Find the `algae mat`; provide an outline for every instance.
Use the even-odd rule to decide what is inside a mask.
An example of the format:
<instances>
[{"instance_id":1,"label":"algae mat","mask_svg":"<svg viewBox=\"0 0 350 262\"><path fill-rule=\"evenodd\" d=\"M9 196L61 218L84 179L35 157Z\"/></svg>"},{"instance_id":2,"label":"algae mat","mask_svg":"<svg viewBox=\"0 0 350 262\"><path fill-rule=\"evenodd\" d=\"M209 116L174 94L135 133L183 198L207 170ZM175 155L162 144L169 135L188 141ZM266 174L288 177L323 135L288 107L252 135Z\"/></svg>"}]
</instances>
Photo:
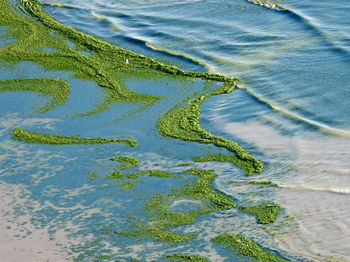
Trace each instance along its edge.
<instances>
[{"instance_id":1,"label":"algae mat","mask_svg":"<svg viewBox=\"0 0 350 262\"><path fill-rule=\"evenodd\" d=\"M59 247L75 261L92 261L167 260L200 261L212 260L216 251L234 259L248 258L256 260L258 254L265 254L259 261L281 260L279 252L260 249L259 245L244 237L227 238L220 242L217 231L205 236L189 230L201 219L212 220L215 215L233 212L237 218L242 214L236 207L236 201L230 196L215 189L214 184L217 173L199 165L208 161L218 163L225 162L248 176L257 176L265 165L236 142L207 132L200 125L200 105L209 98L234 92L238 80L213 73L202 73L182 70L176 66L122 49L102 40L61 24L48 15L37 0L15 2L0 0L0 26L6 31L6 37L14 41L0 47L0 62L5 71L17 70L24 62L26 66L53 77L28 77L28 72L21 77L0 80L0 93L6 98L18 93L29 98L40 97L51 100L42 106L36 106L32 113L23 115L30 121L19 120L9 127L3 141L5 146L24 151L15 158L15 162L24 159L21 182L29 184L35 180L32 195L40 195L44 206L39 212L42 218L32 219L48 230L54 240L56 232L66 231L66 237L73 239L86 238L83 242ZM95 83L96 91L105 97L86 112L86 106L77 106L81 111L68 116L62 113L75 103L70 101L84 101L85 90L80 92L78 98L74 98L77 79L89 84ZM243 211L253 215L264 216L260 205ZM179 89L174 97L172 93L157 86L172 85ZM116 107L122 111L117 117L109 115ZM52 216L57 216L57 227L48 222ZM76 231L67 226L70 219L77 225ZM271 224L279 212L275 212L267 221ZM48 123L58 121L64 123L59 127ZM41 162L25 165L29 161L40 159ZM49 162L54 158L63 158L65 161ZM206 244L199 249L195 249L199 242ZM17 163L13 168L14 175L18 170ZM12 175L8 182L16 183ZM26 177L26 172L37 172ZM43 176L43 170L52 170ZM29 152L37 152L33 157ZM134 251L135 245L142 243ZM83 52L90 52L87 57ZM229 252L235 248L237 252ZM148 248L146 254L143 248Z\"/></svg>"}]
</instances>

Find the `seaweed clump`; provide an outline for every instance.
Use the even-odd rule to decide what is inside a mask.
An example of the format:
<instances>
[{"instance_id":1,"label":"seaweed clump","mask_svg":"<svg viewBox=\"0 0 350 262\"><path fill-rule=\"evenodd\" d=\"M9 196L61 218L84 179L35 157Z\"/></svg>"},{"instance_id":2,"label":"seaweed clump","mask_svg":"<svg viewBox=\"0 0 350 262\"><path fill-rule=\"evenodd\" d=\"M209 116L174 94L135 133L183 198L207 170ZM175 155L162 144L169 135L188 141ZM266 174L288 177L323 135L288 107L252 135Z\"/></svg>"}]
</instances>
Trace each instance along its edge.
<instances>
[{"instance_id":1,"label":"seaweed clump","mask_svg":"<svg viewBox=\"0 0 350 262\"><path fill-rule=\"evenodd\" d=\"M213 242L220 245L223 245L233 251L234 255L249 257L259 262L283 262L288 261L270 253L265 251L251 240L240 235L236 235L222 234L212 239Z\"/></svg>"},{"instance_id":2,"label":"seaweed clump","mask_svg":"<svg viewBox=\"0 0 350 262\"><path fill-rule=\"evenodd\" d=\"M157 241L178 243L188 241L196 237L195 235L191 234L182 235L172 231L171 228L179 226L192 224L196 219L198 217L204 214L220 210L227 210L236 206L235 202L230 198L223 194L213 189L211 185L217 175L210 170L191 169L186 171L185 175L195 176L195 180L187 184L182 187L173 189L168 195L156 194L148 200L146 202L144 209L148 213L147 224L135 224L131 229L132 232L124 232L116 231L116 233L126 236L147 236L151 237ZM190 209L181 213L171 211L169 208L175 200L184 198L198 200L201 204L200 208Z\"/></svg>"},{"instance_id":3,"label":"seaweed clump","mask_svg":"<svg viewBox=\"0 0 350 262\"><path fill-rule=\"evenodd\" d=\"M246 176L250 176L254 174L255 173L260 171L260 169L257 169L259 170L253 168L250 162L245 161L241 159L236 155L228 154L216 154L212 153L214 154L210 154L200 157L194 157L193 160L197 162L217 161L220 162L230 162L234 165L239 167L244 171Z\"/></svg>"},{"instance_id":4,"label":"seaweed clump","mask_svg":"<svg viewBox=\"0 0 350 262\"><path fill-rule=\"evenodd\" d=\"M204 130L200 127L199 120L199 116L201 112L200 105L207 99L215 95L226 94L232 92L235 87L235 81L231 81L224 84L215 90L211 92L203 94L198 97L191 100L184 106L181 103L177 105L164 115L157 123L158 131L162 136L180 139L186 141L197 142L205 144L212 144L218 147L225 148L235 154L232 156L225 156L221 154L212 154L208 159L212 161L229 161L243 169L248 176L257 173L261 172L264 166L263 163L252 156L245 150L235 142L219 136L215 136ZM201 157L196 159L201 160Z\"/></svg>"},{"instance_id":5,"label":"seaweed clump","mask_svg":"<svg viewBox=\"0 0 350 262\"><path fill-rule=\"evenodd\" d=\"M186 261L201 262L206 262L210 261L208 259L201 256L195 255L183 254L179 253L175 253L175 254L168 255L165 257L169 260L177 261L181 261L186 262Z\"/></svg>"},{"instance_id":6,"label":"seaweed clump","mask_svg":"<svg viewBox=\"0 0 350 262\"><path fill-rule=\"evenodd\" d=\"M41 133L25 130L21 128L16 128L11 131L12 139L22 141L29 143L45 144L56 145L61 145L84 144L97 144L118 143L122 143L130 147L134 147L137 145L137 141L125 139L118 139L96 138L86 138L78 136L67 136L52 134L47 134Z\"/></svg>"},{"instance_id":7,"label":"seaweed clump","mask_svg":"<svg viewBox=\"0 0 350 262\"><path fill-rule=\"evenodd\" d=\"M253 206L239 207L239 210L246 213L256 216L259 224L266 224L273 223L280 210L280 206L276 205L262 204L263 205Z\"/></svg>"},{"instance_id":8,"label":"seaweed clump","mask_svg":"<svg viewBox=\"0 0 350 262\"><path fill-rule=\"evenodd\" d=\"M69 93L69 84L65 81L60 79L44 78L35 78L33 79L14 79L0 80L0 92L12 92L27 91L37 93L40 95L51 97L51 101L46 105L41 107L37 107L38 113L43 113L48 111L54 107L58 105L63 105L67 101Z\"/></svg>"},{"instance_id":9,"label":"seaweed clump","mask_svg":"<svg viewBox=\"0 0 350 262\"><path fill-rule=\"evenodd\" d=\"M122 164L119 167L119 169L123 170L132 168L133 167L138 165L139 161L138 159L132 157L126 156L119 156L115 157L109 159L112 161L114 161L116 160Z\"/></svg>"}]
</instances>

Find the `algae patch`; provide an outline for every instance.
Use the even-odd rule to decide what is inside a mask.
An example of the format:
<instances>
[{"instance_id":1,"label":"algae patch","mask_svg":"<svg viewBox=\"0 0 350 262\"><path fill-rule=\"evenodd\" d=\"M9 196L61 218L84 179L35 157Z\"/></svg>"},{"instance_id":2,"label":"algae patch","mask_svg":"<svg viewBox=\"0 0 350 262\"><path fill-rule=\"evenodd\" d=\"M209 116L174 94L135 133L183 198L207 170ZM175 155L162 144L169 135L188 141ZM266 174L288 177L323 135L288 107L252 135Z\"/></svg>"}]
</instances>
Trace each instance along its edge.
<instances>
[{"instance_id":1,"label":"algae patch","mask_svg":"<svg viewBox=\"0 0 350 262\"><path fill-rule=\"evenodd\" d=\"M212 188L212 183L217 175L209 170L191 169L183 173L184 177L191 179L188 183L181 187L172 189L170 193L166 195L157 193L147 200L144 210L148 213L143 223L137 223L130 227L130 231L116 231L117 234L136 237L144 236L148 236L158 241L179 243L189 241L197 236L190 234L182 235L172 231L172 228L184 225L188 225L194 223L197 218L201 215L220 210L226 210L235 207L235 202L230 198ZM170 207L175 200L184 198L197 200L201 201L201 205L195 209L189 208L180 213L171 211ZM169 176L167 179L171 179ZM196 179L193 181L193 177Z\"/></svg>"},{"instance_id":2,"label":"algae patch","mask_svg":"<svg viewBox=\"0 0 350 262\"><path fill-rule=\"evenodd\" d=\"M246 213L256 216L259 224L266 224L273 223L280 210L280 206L276 205L262 204L263 205L253 206L239 207L239 210Z\"/></svg>"},{"instance_id":3,"label":"algae patch","mask_svg":"<svg viewBox=\"0 0 350 262\"><path fill-rule=\"evenodd\" d=\"M229 162L236 166L240 167L245 173L246 176L250 176L256 172L249 162L243 160L238 157L238 156L230 154L207 154L207 155L200 157L194 157L193 160L197 162L217 161L220 162Z\"/></svg>"},{"instance_id":4,"label":"algae patch","mask_svg":"<svg viewBox=\"0 0 350 262\"><path fill-rule=\"evenodd\" d=\"M187 261L202 262L206 262L210 261L208 259L201 256L196 255L192 255L186 254L175 253L175 254L168 255L165 257L169 260L174 261L181 261L185 262Z\"/></svg>"},{"instance_id":5,"label":"algae patch","mask_svg":"<svg viewBox=\"0 0 350 262\"><path fill-rule=\"evenodd\" d=\"M41 133L25 130L21 128L16 128L11 131L12 139L22 141L29 143L45 144L56 145L61 145L84 144L97 144L118 143L122 143L130 147L134 147L137 145L137 141L124 139L117 139L95 138L86 138L78 136L66 136L51 134L47 134Z\"/></svg>"},{"instance_id":6,"label":"algae patch","mask_svg":"<svg viewBox=\"0 0 350 262\"><path fill-rule=\"evenodd\" d=\"M48 111L54 107L59 105L63 105L67 101L69 93L69 84L65 81L60 79L40 78L33 79L14 79L0 80L0 92L12 92L27 91L37 93L40 95L51 97L51 101L44 106L40 107L38 106L36 111L39 113L43 113Z\"/></svg>"},{"instance_id":7,"label":"algae patch","mask_svg":"<svg viewBox=\"0 0 350 262\"><path fill-rule=\"evenodd\" d=\"M138 109L125 115L126 117L155 104L161 97L133 92L122 82L131 78L172 77L178 79L204 79L209 85L213 80L222 83L220 87L213 91L195 95L178 104L163 116L157 123L158 132L165 137L206 144L211 144L227 150L229 154L213 154L196 158L195 161L228 161L241 168L248 176L262 171L264 165L236 143L225 138L213 135L201 128L199 124L200 106L205 100L213 96L232 92L236 86L236 79L216 74L185 71L175 67L112 45L104 41L61 24L46 14L37 0L20 1L25 8L24 12L33 16L36 20L27 16L23 17L15 13L5 0L0 0L0 26L8 26L7 33L18 41L0 48L0 60L8 62L17 63L23 61L30 61L50 71L72 71L75 77L96 82L104 91L105 99L89 112L79 114L78 116L85 116L99 113L107 109L114 103L130 103L141 104ZM157 241L177 243L185 242L195 238L194 234L181 234L174 231L177 227L192 224L199 216L212 212L231 209L236 205L233 199L213 188L212 184L217 174L210 170L192 169L180 174L174 174L160 170L142 170L132 173L122 171L138 166L138 159L126 156L120 156L110 159L118 161L120 165L107 175L108 179L118 181L122 191L131 189L141 175L165 179L165 184L169 179L188 178L187 184L164 194L152 193L141 210L147 215L132 223L129 231L114 231L118 234L127 237L150 237ZM41 108L41 112L46 112L55 106L63 104L67 99L69 92L68 84L62 80L43 79L25 80L10 80L1 81L5 91L15 91L19 90L35 92L52 98L50 103ZM56 145L122 143L131 147L137 146L137 141L130 139L86 138L78 136L66 136L55 134L45 134L17 128L11 131L12 138L23 142ZM225 243L230 242L239 253L256 259L257 256L266 257L265 261L275 261L266 259L274 256L262 250L248 239L237 236L222 235L212 241ZM199 208L189 208L180 212L171 211L171 204L180 199L195 200L200 203ZM186 261L207 261L195 255L172 254L172 258L177 258ZM91 173L88 177L92 180L97 178L96 173ZM81 51L90 52L91 56L84 56ZM52 48L57 52L48 52L46 48ZM126 58L130 61L128 65L123 64ZM67 45L67 39L75 45ZM41 88L42 83L46 89Z\"/></svg>"},{"instance_id":8,"label":"algae patch","mask_svg":"<svg viewBox=\"0 0 350 262\"><path fill-rule=\"evenodd\" d=\"M244 181L233 181L229 183L234 184L244 184L261 185L266 185L274 187L279 187L279 185L273 182L269 181L258 181L246 180Z\"/></svg>"},{"instance_id":9,"label":"algae patch","mask_svg":"<svg viewBox=\"0 0 350 262\"><path fill-rule=\"evenodd\" d=\"M99 113L107 109L114 103L131 103L142 104L139 108L125 115L122 119L155 104L161 97L137 93L130 90L123 84L123 80L132 74L139 77L164 76L192 79L196 78L206 80L221 82L223 84L217 90L186 101L187 105L178 104L160 119L157 124L159 133L164 136L190 141L213 145L224 148L235 154L238 159L234 162L245 170L247 175L260 172L263 168L263 164L252 156L235 142L211 134L202 129L199 124L200 104L211 96L230 93L234 90L237 79L211 73L202 73L182 70L174 66L165 64L155 60L112 45L95 37L85 34L67 26L61 24L46 14L37 0L20 1L26 11L39 21L20 16L15 14L5 0L0 0L1 5L0 14L0 26L8 26L7 33L16 39L16 42L0 48L0 59L10 62L30 61L52 71L63 70L73 71L75 77L96 82L100 87L104 89L105 99L92 110L78 115L85 116ZM51 47L60 52L43 52L43 48ZM87 51L91 52L91 57L82 55L79 51ZM66 39L75 44L74 49L67 44ZM125 59L129 59L129 65L123 65ZM52 31L64 38L51 35Z\"/></svg>"},{"instance_id":10,"label":"algae patch","mask_svg":"<svg viewBox=\"0 0 350 262\"><path fill-rule=\"evenodd\" d=\"M132 157L124 156L119 156L111 158L110 159L111 161L115 161L116 160L122 164L119 167L119 169L123 170L132 168L133 167L138 165L139 161L138 159Z\"/></svg>"},{"instance_id":11,"label":"algae patch","mask_svg":"<svg viewBox=\"0 0 350 262\"><path fill-rule=\"evenodd\" d=\"M226 162L228 160L241 168L245 171L246 175L251 175L255 173L261 172L264 166L262 162L251 156L249 153L236 143L223 137L215 136L202 129L199 124L199 116L201 112L200 105L202 103L211 96L230 93L235 89L235 82L231 81L224 84L212 92L206 93L200 96L178 104L163 116L157 123L158 131L162 136L179 139L186 141L197 142L205 144L212 144L218 147L225 148L236 155L225 157ZM223 155L216 155L212 154L209 160L219 159L218 161L225 158Z\"/></svg>"},{"instance_id":12,"label":"algae patch","mask_svg":"<svg viewBox=\"0 0 350 262\"><path fill-rule=\"evenodd\" d=\"M212 239L213 242L217 244L222 245L232 250L233 254L240 256L249 257L259 262L283 262L288 261L265 251L251 240L240 235L236 235L222 234Z\"/></svg>"},{"instance_id":13,"label":"algae patch","mask_svg":"<svg viewBox=\"0 0 350 262\"><path fill-rule=\"evenodd\" d=\"M137 103L141 104L141 109L152 105L161 98L156 96L140 94L129 90L122 82L125 72L136 71L130 66L123 66L124 55L117 52L118 48L107 43L79 32L72 28L66 27L57 22L47 15L37 1L33 0L25 2L21 1L27 12L37 18L41 18L40 22L28 17L22 17L15 13L5 0L0 0L1 7L0 12L0 26L7 26L6 33L17 41L13 43L0 47L0 60L15 63L23 61L29 61L39 65L47 70L54 71L69 71L73 72L75 77L96 82L105 92L105 99L92 110L81 114L81 116L96 114L108 109L111 104L116 103ZM86 56L80 53L82 51L90 51L92 56ZM45 48L50 48L56 50L56 52L47 52ZM74 44L74 48L67 44L67 40ZM51 33L55 30L55 34Z\"/></svg>"}]
</instances>

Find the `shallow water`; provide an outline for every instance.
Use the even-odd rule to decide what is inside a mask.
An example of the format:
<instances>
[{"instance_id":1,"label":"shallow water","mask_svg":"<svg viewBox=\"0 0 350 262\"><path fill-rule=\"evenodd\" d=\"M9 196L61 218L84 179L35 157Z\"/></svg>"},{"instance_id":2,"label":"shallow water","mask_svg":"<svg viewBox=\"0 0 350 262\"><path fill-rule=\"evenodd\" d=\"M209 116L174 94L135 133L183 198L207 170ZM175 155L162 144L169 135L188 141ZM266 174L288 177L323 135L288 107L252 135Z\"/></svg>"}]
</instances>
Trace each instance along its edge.
<instances>
[{"instance_id":1,"label":"shallow water","mask_svg":"<svg viewBox=\"0 0 350 262\"><path fill-rule=\"evenodd\" d=\"M126 86L136 91L164 96L155 106L121 121L113 121L136 107L130 104L117 105L98 115L81 118L70 118L75 114L91 110L104 93L94 83L76 79L68 72L46 72L29 63L18 64L15 70L1 70L0 79L15 77L57 77L67 80L71 86L71 95L66 105L39 116L31 117L28 112L45 98L25 93L0 93L0 134L1 168L1 187L7 188L3 202L9 201L10 192L26 196L15 200L16 205L7 205L11 210L2 215L7 221L3 226L18 220L29 221L23 229L38 232L34 235L23 233L29 239L52 239L46 250L33 247L32 253L46 252L51 260L56 262L58 249L62 257L86 261L91 255L112 254L114 258L125 260L132 257L149 261L159 260L165 253L192 252L219 261L234 261L226 250L210 243L210 238L221 233L243 234L265 247L293 260L338 261L350 261L350 163L350 106L348 102L350 85L350 1L279 1L274 3L289 11L279 11L242 0L226 1L151 1L104 1L50 0L44 9L60 22L104 39L124 48L165 61L169 61L185 69L201 71L206 69L190 60L150 49L146 43L161 49L181 54L203 62L210 71L240 78L241 89L230 94L211 98L202 105L201 125L208 131L237 141L267 166L263 173L246 179L240 170L227 163L196 163L195 167L212 168L219 176L214 183L216 187L234 198L240 206L266 202L277 203L284 208L273 225L262 226L255 223L255 218L235 210L201 216L193 225L179 228L180 232L195 232L200 236L186 244L162 244L149 240L136 244L133 239L102 234L101 228L108 227L120 230L126 225L131 202L136 207L143 205L137 200L141 194L158 191L159 179L150 177L135 185L140 194L130 191L122 192L103 176L114 164L107 160L117 154L129 155L141 159L140 169L156 169L177 172L188 168L176 166L181 163L192 162L191 157L208 152L223 152L215 147L164 138L159 135L155 127L157 119L177 103L203 87L203 81L149 80L129 81ZM10 140L9 129L19 126L33 130L91 137L114 137L132 134L141 144L137 149L126 148L120 145L72 146L29 145ZM14 247L21 244L22 234L10 231L2 240L10 237ZM273 181L279 187L242 183L247 180ZM162 190L167 191L186 182L169 180ZM179 199L174 208L189 208L192 200ZM10 43L0 30L0 46ZM90 181L87 175L93 171L99 178ZM29 250L17 252L19 258Z\"/></svg>"}]
</instances>

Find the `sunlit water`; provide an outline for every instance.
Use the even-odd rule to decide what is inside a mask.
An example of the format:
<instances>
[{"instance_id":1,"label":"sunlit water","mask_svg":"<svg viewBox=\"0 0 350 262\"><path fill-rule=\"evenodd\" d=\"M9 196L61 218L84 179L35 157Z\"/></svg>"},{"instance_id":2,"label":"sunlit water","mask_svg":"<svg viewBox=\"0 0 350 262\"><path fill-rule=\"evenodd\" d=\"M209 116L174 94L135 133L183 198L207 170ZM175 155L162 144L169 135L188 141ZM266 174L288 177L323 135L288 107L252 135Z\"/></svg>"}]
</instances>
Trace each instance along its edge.
<instances>
[{"instance_id":1,"label":"sunlit water","mask_svg":"<svg viewBox=\"0 0 350 262\"><path fill-rule=\"evenodd\" d=\"M140 169L163 169L175 172L186 169L176 166L204 152L217 152L214 147L167 139L158 135L155 126L156 120L178 102L204 86L201 81L185 83L171 80L130 81L126 86L140 92L161 95L165 98L153 107L120 122L112 121L132 109L134 105L118 105L101 114L85 118L69 118L74 114L91 110L103 94L96 84L76 79L69 73L45 72L30 63L19 64L15 70L1 70L0 78L21 77L59 77L70 82L72 92L68 103L43 115L32 117L27 112L45 99L28 93L0 94L0 159L2 216L2 232L0 253L23 256L30 254L41 262L42 252L53 261L79 256L80 261L86 261L91 254L114 254L113 258L126 259L132 257L150 261L159 260L165 254L180 252L192 252L216 261L232 261L227 250L221 249L210 243L211 238L221 233L243 234L265 247L293 260L350 261L350 86L350 2L346 0L335 1L279 1L274 3L290 11L278 11L241 0L219 1L135 1L105 1L52 0L44 2L75 7L45 6L45 10L60 22L109 41L119 46L163 60L172 62L188 70L205 70L200 66L180 57L175 57L147 48L146 42L158 48L177 53L202 61L211 71L240 78L242 90L235 90L232 94L211 98L202 105L201 125L208 131L237 141L267 165L263 173L248 179L235 167L224 163L202 163L195 166L214 169L219 175L214 186L233 197L239 205L267 202L280 204L284 209L274 224L264 227L255 223L255 218L236 211L218 212L200 217L194 225L181 228L179 232L198 233L198 238L187 244L165 245L151 241L140 242L116 236L106 236L101 233L102 228L109 227L121 230L126 222L130 203L137 203L138 195L131 192L121 192L102 176L111 166L107 159L119 154L141 158ZM141 145L136 149L127 149L121 145L73 146L28 145L10 140L9 130L18 126L40 131L96 137L134 136ZM160 180L148 178L147 183L135 185L140 192L152 192L159 186ZM245 180L273 181L280 187L239 183ZM199 204L188 200L179 200L171 208L179 209ZM90 181L87 176L92 170L100 175L100 179ZM32 249L25 248L27 238L34 242ZM0 44L8 44L11 39L0 37ZM20 222L24 231L20 233L15 230ZM170 190L174 185L170 183L163 190Z\"/></svg>"}]
</instances>

